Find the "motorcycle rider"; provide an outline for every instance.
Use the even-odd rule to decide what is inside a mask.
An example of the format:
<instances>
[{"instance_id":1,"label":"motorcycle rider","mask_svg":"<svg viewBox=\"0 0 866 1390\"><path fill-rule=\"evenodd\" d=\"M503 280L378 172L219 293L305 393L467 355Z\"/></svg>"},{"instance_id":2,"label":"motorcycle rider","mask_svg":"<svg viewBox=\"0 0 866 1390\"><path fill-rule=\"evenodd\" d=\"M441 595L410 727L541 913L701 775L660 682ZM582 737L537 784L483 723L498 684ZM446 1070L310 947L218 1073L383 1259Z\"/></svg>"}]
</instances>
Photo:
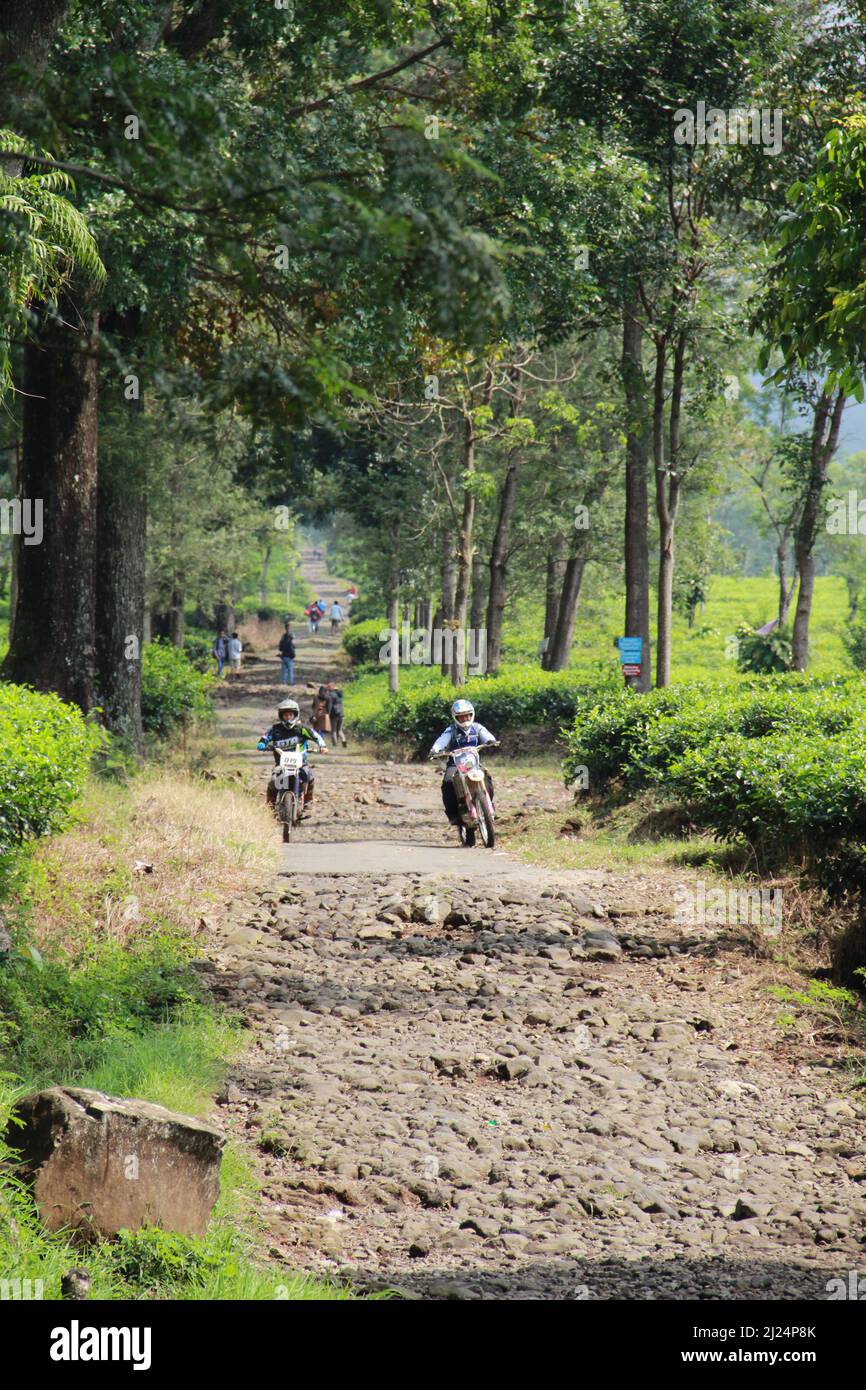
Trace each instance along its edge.
<instances>
[{"instance_id":1,"label":"motorcycle rider","mask_svg":"<svg viewBox=\"0 0 866 1390\"><path fill-rule=\"evenodd\" d=\"M314 774L307 762L307 744L316 743L324 753L328 751L324 740L317 731L301 724L299 707L296 701L284 697L277 706L277 721L262 736L257 745L258 750L264 751L270 748L273 753L275 766L279 764L280 749L293 748L303 744L304 764L299 773L300 782L304 793L303 807L305 812L313 801L314 783ZM277 793L273 778L269 778L267 790L267 800L271 807L275 806Z\"/></svg>"},{"instance_id":2,"label":"motorcycle rider","mask_svg":"<svg viewBox=\"0 0 866 1390\"><path fill-rule=\"evenodd\" d=\"M495 744L497 740L493 734L479 723L475 722L475 713L473 705L465 699L457 699L451 707L452 722L434 743L429 756L451 749L473 746ZM454 825L460 824L456 792L454 786L455 769L452 757L446 763L441 789L443 803L449 822ZM485 778L488 794L493 802L493 782L488 771L484 769Z\"/></svg>"}]
</instances>

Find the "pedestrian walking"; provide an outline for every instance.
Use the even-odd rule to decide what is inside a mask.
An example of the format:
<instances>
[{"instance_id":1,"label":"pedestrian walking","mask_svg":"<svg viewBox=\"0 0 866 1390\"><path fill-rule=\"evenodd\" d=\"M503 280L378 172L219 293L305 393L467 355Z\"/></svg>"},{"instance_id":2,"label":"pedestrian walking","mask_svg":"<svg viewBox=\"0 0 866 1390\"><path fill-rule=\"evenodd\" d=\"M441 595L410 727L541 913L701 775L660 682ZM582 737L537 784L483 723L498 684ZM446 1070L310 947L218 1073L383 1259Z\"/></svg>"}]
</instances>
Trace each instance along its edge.
<instances>
[{"instance_id":1,"label":"pedestrian walking","mask_svg":"<svg viewBox=\"0 0 866 1390\"><path fill-rule=\"evenodd\" d=\"M331 623L331 629L332 633L338 631L341 622L343 618L343 612L338 600L334 599L329 612Z\"/></svg>"},{"instance_id":2,"label":"pedestrian walking","mask_svg":"<svg viewBox=\"0 0 866 1390\"><path fill-rule=\"evenodd\" d=\"M240 676L243 646L242 642L237 631L234 631L228 641L228 654L229 658L230 672L236 676Z\"/></svg>"},{"instance_id":3,"label":"pedestrian walking","mask_svg":"<svg viewBox=\"0 0 866 1390\"><path fill-rule=\"evenodd\" d=\"M317 690L314 685L307 683L307 689L314 691L311 707L311 727L319 733L324 734L331 732L331 722L329 712L329 696L325 685L320 685Z\"/></svg>"},{"instance_id":4,"label":"pedestrian walking","mask_svg":"<svg viewBox=\"0 0 866 1390\"><path fill-rule=\"evenodd\" d=\"M347 739L343 729L344 714L343 693L334 682L329 682L326 687L326 692L328 703L328 715L330 720L332 744L336 747L339 738L343 746L347 746Z\"/></svg>"},{"instance_id":5,"label":"pedestrian walking","mask_svg":"<svg viewBox=\"0 0 866 1390\"><path fill-rule=\"evenodd\" d=\"M225 663L228 658L228 638L225 630L220 630L214 640L212 647L212 654L217 664L216 676L222 676Z\"/></svg>"},{"instance_id":6,"label":"pedestrian walking","mask_svg":"<svg viewBox=\"0 0 866 1390\"><path fill-rule=\"evenodd\" d=\"M278 650L281 661L281 684L288 686L294 685L295 642L290 623L286 621L284 634L280 638Z\"/></svg>"}]
</instances>

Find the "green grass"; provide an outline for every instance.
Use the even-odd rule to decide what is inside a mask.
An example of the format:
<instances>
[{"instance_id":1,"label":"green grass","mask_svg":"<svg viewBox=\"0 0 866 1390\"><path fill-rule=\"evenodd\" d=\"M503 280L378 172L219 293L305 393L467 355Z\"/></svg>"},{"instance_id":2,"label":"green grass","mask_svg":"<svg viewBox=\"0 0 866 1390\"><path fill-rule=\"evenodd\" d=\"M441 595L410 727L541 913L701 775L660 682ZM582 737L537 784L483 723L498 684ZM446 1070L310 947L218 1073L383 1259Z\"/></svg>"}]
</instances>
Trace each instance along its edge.
<instances>
[{"instance_id":1,"label":"green grass","mask_svg":"<svg viewBox=\"0 0 866 1390\"><path fill-rule=\"evenodd\" d=\"M712 579L704 614L698 614L694 629L690 631L685 619L675 614L671 679L673 684L687 682L734 683L738 678L735 661L726 657L726 642L743 622L759 627L775 615L777 581L772 577L719 576ZM591 583L581 602L569 668L594 685L602 673L617 675L619 662L612 640L622 633L622 597L592 593ZM809 674L828 675L853 669L841 641L848 613L846 586L840 577L817 578L810 636L811 650ZM537 643L543 629L543 605L524 600L512 607L505 623L502 674L526 667L538 669ZM347 723L368 721L378 713L387 695L388 672L383 668L365 668L346 690ZM436 667L400 666L400 693L418 693L442 679Z\"/></svg>"},{"instance_id":2,"label":"green grass","mask_svg":"<svg viewBox=\"0 0 866 1390\"><path fill-rule=\"evenodd\" d=\"M735 662L725 656L726 639L743 623L759 627L777 615L777 580L773 577L716 576L711 579L704 613L699 612L691 632L684 617L674 614L671 681L726 680L736 678ZM841 637L848 620L847 590L843 578L827 576L817 578L810 631L810 674L825 675L851 668ZM593 592L591 570L578 614L570 666L590 672L599 660L617 665L618 659L612 645L614 637L622 635L623 597ZM513 662L537 661L537 644L543 630L543 604L521 601L505 622L503 669ZM653 642L655 637L654 596L651 607Z\"/></svg>"},{"instance_id":3,"label":"green grass","mask_svg":"<svg viewBox=\"0 0 866 1390\"><path fill-rule=\"evenodd\" d=\"M540 820L518 838L505 832L499 839L502 846L526 862L559 872L580 869L610 869L614 864L618 870L637 866L677 863L683 844L675 840L665 840L630 842L614 830L595 829L589 833L583 832L575 838L564 837L559 830L564 818L560 816L553 821Z\"/></svg>"},{"instance_id":4,"label":"green grass","mask_svg":"<svg viewBox=\"0 0 866 1390\"><path fill-rule=\"evenodd\" d=\"M112 1040L106 1045L103 1056L75 1083L116 1095L144 1097L156 1103L188 1115L203 1116L210 1110L213 1097L223 1081L227 1063L242 1050L244 1039L240 1030L210 1010L199 1008L188 1015L155 1027L138 1038Z\"/></svg>"},{"instance_id":5,"label":"green grass","mask_svg":"<svg viewBox=\"0 0 866 1390\"><path fill-rule=\"evenodd\" d=\"M377 713L388 693L388 677L387 668L382 670L365 668L361 674L344 688L347 723L364 721L373 717ZM422 691L442 678L437 667L431 668L416 666L407 666L400 669L400 692Z\"/></svg>"}]
</instances>

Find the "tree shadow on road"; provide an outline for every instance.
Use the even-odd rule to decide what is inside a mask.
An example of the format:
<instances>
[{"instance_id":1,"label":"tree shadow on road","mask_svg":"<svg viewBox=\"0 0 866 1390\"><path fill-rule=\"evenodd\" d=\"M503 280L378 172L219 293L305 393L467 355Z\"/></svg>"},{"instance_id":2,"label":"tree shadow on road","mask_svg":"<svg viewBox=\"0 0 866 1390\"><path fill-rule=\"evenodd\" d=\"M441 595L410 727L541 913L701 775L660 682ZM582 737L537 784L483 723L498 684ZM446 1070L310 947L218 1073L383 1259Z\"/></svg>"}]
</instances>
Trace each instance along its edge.
<instances>
[{"instance_id":1,"label":"tree shadow on road","mask_svg":"<svg viewBox=\"0 0 866 1390\"><path fill-rule=\"evenodd\" d=\"M651 1256L645 1258L589 1257L537 1259L516 1264L510 1269L491 1269L460 1263L445 1266L432 1255L417 1262L417 1269L396 1268L391 1275L355 1267L346 1272L359 1290L375 1291L392 1288L409 1296L432 1300L544 1300L567 1301L621 1300L626 1302L661 1301L812 1300L825 1302L838 1286L830 1283L837 1278L847 1283L851 1253L827 1253L814 1265L761 1258L718 1256L692 1258Z\"/></svg>"}]
</instances>

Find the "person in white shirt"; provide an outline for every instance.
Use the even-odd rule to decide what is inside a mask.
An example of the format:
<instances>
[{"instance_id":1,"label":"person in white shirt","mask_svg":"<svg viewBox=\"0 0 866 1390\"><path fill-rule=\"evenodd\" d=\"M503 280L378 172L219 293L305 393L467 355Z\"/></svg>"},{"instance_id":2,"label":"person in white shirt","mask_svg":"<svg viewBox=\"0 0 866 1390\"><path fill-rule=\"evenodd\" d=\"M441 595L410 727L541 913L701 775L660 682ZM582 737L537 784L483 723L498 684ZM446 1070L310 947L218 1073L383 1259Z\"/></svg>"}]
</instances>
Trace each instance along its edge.
<instances>
[{"instance_id":1,"label":"person in white shirt","mask_svg":"<svg viewBox=\"0 0 866 1390\"><path fill-rule=\"evenodd\" d=\"M236 630L231 636L228 642L230 671L236 675L240 675L242 651L243 649L242 643Z\"/></svg>"},{"instance_id":2,"label":"person in white shirt","mask_svg":"<svg viewBox=\"0 0 866 1390\"><path fill-rule=\"evenodd\" d=\"M343 617L343 612L338 600L335 599L331 606L329 613L331 624L331 629L333 633L338 630Z\"/></svg>"},{"instance_id":3,"label":"person in white shirt","mask_svg":"<svg viewBox=\"0 0 866 1390\"><path fill-rule=\"evenodd\" d=\"M483 725L475 721L475 711L473 705L465 699L457 699L451 707L452 722L434 743L430 751L430 756L447 750L475 746L493 745L497 742L495 736ZM459 826L460 820L456 791L453 784L455 773L453 758L448 758L441 788L443 804L450 823ZM494 794L493 782L488 771L484 769L486 787L492 803Z\"/></svg>"}]
</instances>

